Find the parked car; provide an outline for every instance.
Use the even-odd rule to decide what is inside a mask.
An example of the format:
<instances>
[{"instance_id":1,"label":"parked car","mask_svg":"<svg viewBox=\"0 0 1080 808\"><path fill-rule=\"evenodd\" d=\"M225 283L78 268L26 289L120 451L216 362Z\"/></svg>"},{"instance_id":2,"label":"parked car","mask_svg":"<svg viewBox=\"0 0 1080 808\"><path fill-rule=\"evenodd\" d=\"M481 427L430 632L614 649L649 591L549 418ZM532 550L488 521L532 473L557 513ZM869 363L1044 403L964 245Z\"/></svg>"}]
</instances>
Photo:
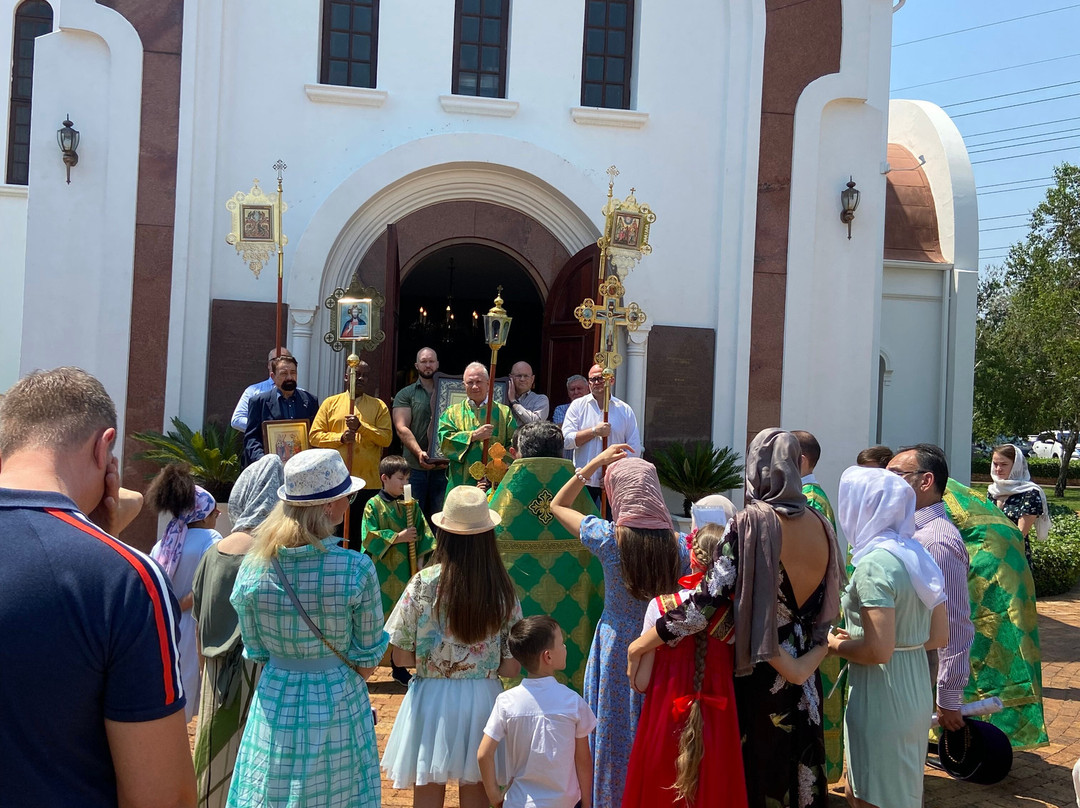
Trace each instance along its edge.
<instances>
[{"instance_id":1,"label":"parked car","mask_svg":"<svg viewBox=\"0 0 1080 808\"><path fill-rule=\"evenodd\" d=\"M1034 457L1053 459L1061 461L1064 451L1063 444L1067 442L1071 433L1067 431L1045 431L1038 434L1032 444L1032 453ZM1072 453L1071 460L1080 460L1080 445Z\"/></svg>"}]
</instances>

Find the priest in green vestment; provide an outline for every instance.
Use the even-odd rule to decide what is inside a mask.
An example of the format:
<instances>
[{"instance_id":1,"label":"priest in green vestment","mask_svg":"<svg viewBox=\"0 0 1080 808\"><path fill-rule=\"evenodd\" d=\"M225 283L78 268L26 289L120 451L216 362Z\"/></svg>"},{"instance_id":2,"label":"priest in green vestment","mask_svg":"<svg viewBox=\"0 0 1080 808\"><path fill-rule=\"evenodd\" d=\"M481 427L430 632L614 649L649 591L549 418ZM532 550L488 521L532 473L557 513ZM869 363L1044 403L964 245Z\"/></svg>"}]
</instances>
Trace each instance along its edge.
<instances>
[{"instance_id":1,"label":"priest in green vestment","mask_svg":"<svg viewBox=\"0 0 1080 808\"><path fill-rule=\"evenodd\" d=\"M391 455L381 459L379 469L383 488L368 501L364 508L360 535L364 551L373 559L380 583L384 618L388 618L412 575L408 554L409 543L402 534L408 529L409 516L412 515L418 569L423 567L425 559L435 548L435 538L416 500L405 505L403 491L409 479L409 467L404 457Z\"/></svg>"},{"instance_id":2,"label":"priest in green vestment","mask_svg":"<svg viewBox=\"0 0 1080 808\"><path fill-rule=\"evenodd\" d=\"M826 753L826 773L829 784L836 783L841 779L844 761L843 722L846 700L846 686L835 687L844 662L840 657L830 655L824 659L819 669L825 699L823 705L823 724ZM802 492L809 506L823 515L833 528L835 535L836 525L834 511L824 490L814 475L814 470L820 458L821 451L820 444L811 433L801 430L795 430L791 432L800 441L800 470L802 477ZM842 549L839 540L836 548Z\"/></svg>"},{"instance_id":3,"label":"priest in green vestment","mask_svg":"<svg viewBox=\"0 0 1080 808\"><path fill-rule=\"evenodd\" d=\"M459 485L475 485L478 479L470 473L470 467L482 459L484 439L490 439L491 445L498 443L508 450L518 425L507 406L492 402L491 424L487 424L487 399L490 382L488 370L482 364L475 362L466 367L463 377L467 399L447 408L440 417L437 428L437 441L442 453L449 461L446 493Z\"/></svg>"},{"instance_id":4,"label":"priest in green vestment","mask_svg":"<svg viewBox=\"0 0 1080 808\"><path fill-rule=\"evenodd\" d=\"M970 559L968 578L972 619L976 633L970 651L971 672L964 700L970 702L996 696L1004 702L1004 710L985 718L1006 733L1014 749L1028 749L1047 745L1048 739L1043 710L1041 662L1034 583L1025 555L1023 536L1013 522L982 495L950 478L944 499L946 512L963 537Z\"/></svg>"},{"instance_id":5,"label":"priest in green vestment","mask_svg":"<svg viewBox=\"0 0 1080 808\"><path fill-rule=\"evenodd\" d=\"M495 492L490 507L502 517L501 524L495 528L497 544L526 616L544 614L553 617L563 630L567 648L566 669L555 674L557 679L582 693L585 667L595 627L603 609L603 570L599 560L584 548L577 536L566 531L552 515L549 504L554 495L574 474L573 463L563 457L563 440L560 428L551 422L538 422L522 426L517 437L519 458L513 462ZM584 515L597 515L594 502L583 488L573 506Z\"/></svg>"}]
</instances>

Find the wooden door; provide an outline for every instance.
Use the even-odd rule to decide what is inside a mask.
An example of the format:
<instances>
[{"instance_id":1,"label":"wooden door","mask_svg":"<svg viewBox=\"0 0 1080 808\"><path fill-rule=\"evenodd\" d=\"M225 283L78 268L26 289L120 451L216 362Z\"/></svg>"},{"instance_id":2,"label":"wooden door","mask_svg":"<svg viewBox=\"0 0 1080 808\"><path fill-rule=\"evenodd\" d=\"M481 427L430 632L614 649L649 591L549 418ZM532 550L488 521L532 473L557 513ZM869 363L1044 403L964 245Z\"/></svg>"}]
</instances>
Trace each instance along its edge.
<instances>
[{"instance_id":1,"label":"wooden door","mask_svg":"<svg viewBox=\"0 0 1080 808\"><path fill-rule=\"evenodd\" d=\"M542 338L543 354L541 373L544 390L548 391L552 408L567 401L565 382L570 375L578 374L585 375L592 364L595 351L593 329L585 330L574 316L574 310L587 297L596 298L599 248L593 243L575 254L562 268L552 286L546 303Z\"/></svg>"}]
</instances>

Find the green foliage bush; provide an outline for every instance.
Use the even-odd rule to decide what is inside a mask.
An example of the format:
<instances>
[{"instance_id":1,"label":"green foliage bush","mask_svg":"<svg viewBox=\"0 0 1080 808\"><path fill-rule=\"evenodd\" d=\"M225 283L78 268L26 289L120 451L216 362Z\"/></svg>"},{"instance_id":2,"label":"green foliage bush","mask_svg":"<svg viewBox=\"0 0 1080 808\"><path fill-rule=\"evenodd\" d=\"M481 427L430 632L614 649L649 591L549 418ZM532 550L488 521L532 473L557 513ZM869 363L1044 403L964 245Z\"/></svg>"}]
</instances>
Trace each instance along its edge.
<instances>
[{"instance_id":1,"label":"green foliage bush","mask_svg":"<svg viewBox=\"0 0 1080 808\"><path fill-rule=\"evenodd\" d=\"M728 447L717 448L709 441L677 442L652 450L648 458L656 467L660 483L684 497L684 516L691 517L690 504L707 495L722 492L743 485L743 469L739 454Z\"/></svg>"},{"instance_id":2,"label":"green foliage bush","mask_svg":"<svg viewBox=\"0 0 1080 808\"><path fill-rule=\"evenodd\" d=\"M1052 479L1057 479L1060 467L1059 461L1049 458L1043 458L1029 457L1027 459L1030 473L1032 477ZM973 456L971 463L971 474L990 475L991 458L983 456ZM1068 480L1080 480L1080 461L1072 461L1069 465Z\"/></svg>"},{"instance_id":3,"label":"green foliage bush","mask_svg":"<svg viewBox=\"0 0 1080 808\"><path fill-rule=\"evenodd\" d=\"M1046 542L1039 542L1034 535L1034 528L1030 534L1032 554L1032 572L1038 597L1047 597L1059 595L1069 591L1080 581L1080 515L1070 508L1050 503L1049 508L1052 520L1052 526Z\"/></svg>"},{"instance_id":4,"label":"green foliage bush","mask_svg":"<svg viewBox=\"0 0 1080 808\"><path fill-rule=\"evenodd\" d=\"M173 417L172 422L174 429L164 434L154 431L149 431L131 434L133 438L152 448L134 456L138 460L149 460L163 467L173 462L184 462L189 464L193 478L216 498L217 502L227 502L233 485L239 475L242 448L241 433L228 427L211 422L206 423L201 432L194 431L178 417Z\"/></svg>"}]
</instances>

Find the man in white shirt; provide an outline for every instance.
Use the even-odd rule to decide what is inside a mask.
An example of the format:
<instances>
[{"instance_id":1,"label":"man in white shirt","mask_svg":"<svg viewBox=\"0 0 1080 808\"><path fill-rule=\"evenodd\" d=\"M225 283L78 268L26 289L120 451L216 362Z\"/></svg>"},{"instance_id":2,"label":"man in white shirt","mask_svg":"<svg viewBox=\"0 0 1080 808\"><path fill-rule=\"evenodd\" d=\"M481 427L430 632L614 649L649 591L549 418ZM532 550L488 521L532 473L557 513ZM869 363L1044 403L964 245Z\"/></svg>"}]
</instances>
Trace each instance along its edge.
<instances>
[{"instance_id":1,"label":"man in white shirt","mask_svg":"<svg viewBox=\"0 0 1080 808\"><path fill-rule=\"evenodd\" d=\"M247 428L249 401L255 396L270 391L275 387L272 375L272 361L277 354L277 348L269 350L267 365L270 378L250 385L244 390L234 410L231 420L231 427L243 433ZM287 348L281 347L281 356L293 356Z\"/></svg>"},{"instance_id":2,"label":"man in white shirt","mask_svg":"<svg viewBox=\"0 0 1080 808\"><path fill-rule=\"evenodd\" d=\"M612 395L609 402L608 423L604 423L603 408L605 385L602 366L595 365L589 370L588 379L591 395L581 397L571 402L563 422L564 448L573 451L574 467L580 469L586 465L603 450L603 437L608 437L608 444L627 443L640 455L642 446L635 414L628 404ZM599 469L587 482L586 486L595 500L599 503L601 480L601 473Z\"/></svg>"}]
</instances>

